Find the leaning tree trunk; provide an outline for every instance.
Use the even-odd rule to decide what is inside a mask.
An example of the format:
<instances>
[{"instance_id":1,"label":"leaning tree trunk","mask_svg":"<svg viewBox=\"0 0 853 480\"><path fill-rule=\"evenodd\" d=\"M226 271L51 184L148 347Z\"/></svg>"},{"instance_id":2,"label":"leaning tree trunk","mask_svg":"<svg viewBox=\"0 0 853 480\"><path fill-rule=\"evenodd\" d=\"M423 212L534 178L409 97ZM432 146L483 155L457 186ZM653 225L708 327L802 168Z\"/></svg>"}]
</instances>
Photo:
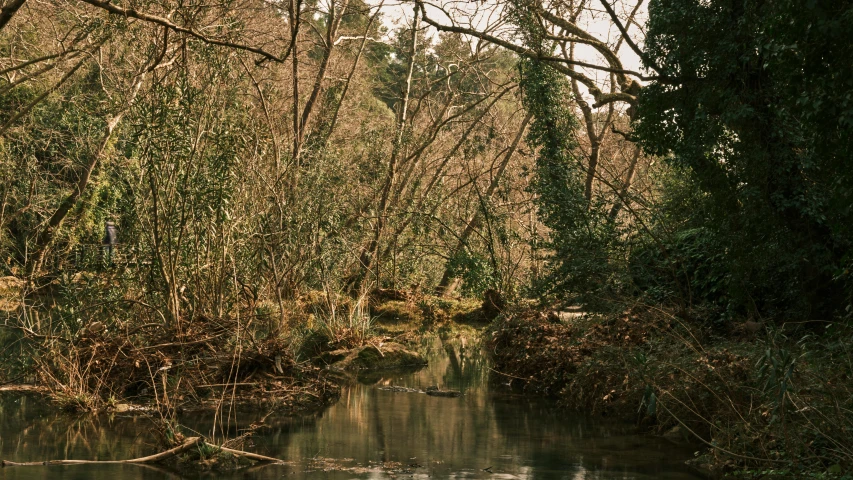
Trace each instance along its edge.
<instances>
[{"instance_id":1,"label":"leaning tree trunk","mask_svg":"<svg viewBox=\"0 0 853 480\"><path fill-rule=\"evenodd\" d=\"M26 1L27 0L12 0L0 8L0 31L5 27L15 14Z\"/></svg>"},{"instance_id":2,"label":"leaning tree trunk","mask_svg":"<svg viewBox=\"0 0 853 480\"><path fill-rule=\"evenodd\" d=\"M323 82L333 51L335 44L335 37L340 24L349 2L349 0L343 0L340 13L336 15L335 2L330 2L329 12L327 16L327 22L328 26L325 41L326 45L320 65L317 72L312 90L304 106L299 126L300 130L298 137L301 144L305 137L305 129L308 124L319 96L323 89Z\"/></svg>"}]
</instances>

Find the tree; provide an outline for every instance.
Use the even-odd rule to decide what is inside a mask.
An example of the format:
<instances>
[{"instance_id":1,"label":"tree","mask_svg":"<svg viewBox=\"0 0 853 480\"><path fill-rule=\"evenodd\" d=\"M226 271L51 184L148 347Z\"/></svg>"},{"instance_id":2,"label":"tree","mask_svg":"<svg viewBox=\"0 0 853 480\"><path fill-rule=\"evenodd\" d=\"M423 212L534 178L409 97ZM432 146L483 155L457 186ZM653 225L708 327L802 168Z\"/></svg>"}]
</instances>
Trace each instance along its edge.
<instances>
[{"instance_id":1,"label":"tree","mask_svg":"<svg viewBox=\"0 0 853 480\"><path fill-rule=\"evenodd\" d=\"M591 274L600 278L609 267L595 273L584 266L585 273L575 269L583 264L581 257L588 256L586 267L608 265L615 252L605 253L625 231L620 224L643 224L632 204L635 196L631 193L638 173L648 161L634 145L629 126L630 120L636 113L637 96L642 88L640 82L659 78L626 69L623 64L624 45L631 49L629 55L645 57L635 38L640 29L630 32L642 10L643 2L590 2L584 0L548 3L519 1L486 3L470 11L457 9L451 4L442 4L440 11L448 16L448 22L441 22L429 16L430 8L422 3L424 21L441 31L465 34L481 42L499 46L520 55L527 75L547 75L557 90L546 95L545 86L527 85L539 92L525 91L526 107L544 117L533 120L534 127L539 122L540 133L533 145L539 148L538 173L532 187L539 199L540 218L551 228L552 246L565 241L553 260L563 280L550 279L561 285L558 289L566 290L568 276L576 277L571 283L593 285ZM582 123L553 124L554 117L545 105L538 102L543 99L560 105L566 118L581 117ZM552 183L554 171L546 172L549 160L569 169L561 175L566 179L573 179L581 172L582 182ZM565 202L573 189L579 189L585 202ZM607 25L618 33L613 37L591 33ZM552 147L570 139L569 143L559 149L545 147L550 143ZM595 253L585 249L594 244L603 249ZM653 63L649 62L654 73L660 72ZM573 218L567 225L560 222ZM592 231L598 232L592 236L585 236ZM619 214L628 211L627 218Z\"/></svg>"},{"instance_id":2,"label":"tree","mask_svg":"<svg viewBox=\"0 0 853 480\"><path fill-rule=\"evenodd\" d=\"M843 273L851 258L851 195L853 191L849 166L853 117L853 83L849 65L835 60L851 55L849 27L853 12L850 1L767 2L746 0L678 1L652 1L647 41L648 61L660 66L670 77L670 82L655 81L643 89L638 107L639 117L637 133L646 149L668 157L669 163L686 172L694 188L708 195L685 216L688 225L702 228L716 239L717 251L707 255L723 254L729 275L724 287L733 311L760 316L828 318L838 313L848 275Z\"/></svg>"}]
</instances>

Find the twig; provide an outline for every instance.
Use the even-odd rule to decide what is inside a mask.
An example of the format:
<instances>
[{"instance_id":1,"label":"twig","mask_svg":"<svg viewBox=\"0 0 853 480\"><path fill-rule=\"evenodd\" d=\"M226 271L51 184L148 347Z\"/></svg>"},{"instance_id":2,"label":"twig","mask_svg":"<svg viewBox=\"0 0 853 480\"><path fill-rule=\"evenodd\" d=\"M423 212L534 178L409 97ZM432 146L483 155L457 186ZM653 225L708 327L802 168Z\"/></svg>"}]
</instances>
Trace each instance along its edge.
<instances>
[{"instance_id":1,"label":"twig","mask_svg":"<svg viewBox=\"0 0 853 480\"><path fill-rule=\"evenodd\" d=\"M195 385L195 388L200 388L221 387L244 386L255 386L259 384L256 382L245 382L243 383L225 383L213 384Z\"/></svg>"},{"instance_id":2,"label":"twig","mask_svg":"<svg viewBox=\"0 0 853 480\"><path fill-rule=\"evenodd\" d=\"M189 437L183 444L168 450L152 455L133 459L119 460L53 460L37 462L11 462L4 459L0 464L2 467L11 466L31 466L54 465L102 464L125 464L146 463L159 461L173 456L188 450L200 444L206 443L199 437Z\"/></svg>"},{"instance_id":3,"label":"twig","mask_svg":"<svg viewBox=\"0 0 853 480\"><path fill-rule=\"evenodd\" d=\"M163 460L184 452L198 446L206 445L221 451L248 458L252 460L263 462L284 463L279 459L249 452L209 444L201 437L189 437L183 444L168 450L152 455L133 459L119 460L53 460L37 462L13 462L5 460L0 462L0 466L29 466L62 465L103 464L143 464L155 462Z\"/></svg>"},{"instance_id":4,"label":"twig","mask_svg":"<svg viewBox=\"0 0 853 480\"><path fill-rule=\"evenodd\" d=\"M529 378L524 378L505 373L496 370L490 367L488 367L492 372L508 377L524 381L529 381Z\"/></svg>"},{"instance_id":5,"label":"twig","mask_svg":"<svg viewBox=\"0 0 853 480\"><path fill-rule=\"evenodd\" d=\"M138 348L137 350L144 350L162 348L166 347L183 346L187 346L196 344L203 343L213 340L219 337L221 335L216 335L214 336L198 340L186 342L173 342L156 345Z\"/></svg>"}]
</instances>

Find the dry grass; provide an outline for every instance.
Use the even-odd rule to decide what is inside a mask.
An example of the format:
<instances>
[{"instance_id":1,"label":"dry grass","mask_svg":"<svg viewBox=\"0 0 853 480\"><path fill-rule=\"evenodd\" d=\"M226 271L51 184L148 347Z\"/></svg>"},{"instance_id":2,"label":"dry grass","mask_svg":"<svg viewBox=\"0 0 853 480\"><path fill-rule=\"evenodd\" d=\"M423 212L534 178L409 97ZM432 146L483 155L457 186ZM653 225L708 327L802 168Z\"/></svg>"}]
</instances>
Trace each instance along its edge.
<instances>
[{"instance_id":1,"label":"dry grass","mask_svg":"<svg viewBox=\"0 0 853 480\"><path fill-rule=\"evenodd\" d=\"M25 282L17 277L11 276L7 276L5 277L0 277L0 312L14 312L21 306L23 293Z\"/></svg>"},{"instance_id":2,"label":"dry grass","mask_svg":"<svg viewBox=\"0 0 853 480\"><path fill-rule=\"evenodd\" d=\"M154 320L138 311L133 312L139 314L122 321L89 321L77 329L66 325L50 331L43 320L41 330L24 320L34 314L17 316L17 325L7 323L18 335L14 343L22 346L31 360L30 370L64 407L75 410L99 410L124 402L153 404L162 411L172 411L177 408L201 408L262 403L297 409L327 402L337 394L338 387L326 380L316 368L296 362L289 338L256 328L253 318L216 318L197 316L172 326Z\"/></svg>"}]
</instances>

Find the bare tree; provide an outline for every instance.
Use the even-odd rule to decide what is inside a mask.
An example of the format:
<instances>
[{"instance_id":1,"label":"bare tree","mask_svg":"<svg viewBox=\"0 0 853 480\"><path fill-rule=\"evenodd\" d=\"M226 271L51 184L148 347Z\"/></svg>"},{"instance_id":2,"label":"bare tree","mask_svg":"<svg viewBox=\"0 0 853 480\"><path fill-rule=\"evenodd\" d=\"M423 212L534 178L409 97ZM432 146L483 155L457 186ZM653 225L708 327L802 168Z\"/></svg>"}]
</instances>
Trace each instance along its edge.
<instances>
[{"instance_id":1,"label":"bare tree","mask_svg":"<svg viewBox=\"0 0 853 480\"><path fill-rule=\"evenodd\" d=\"M638 16L643 12L644 0L617 1L615 6L608 0L563 0L544 2L519 0L505 3L501 2L483 4L471 11L470 7L460 8L453 2L435 4L419 1L425 23L441 31L461 33L501 47L520 55L545 62L566 76L571 84L574 97L572 101L582 121L583 134L579 141L586 163L577 167L584 170L584 195L590 205L596 192L607 191L614 217L624 206L634 173L622 178L612 178L596 187L595 182L605 174L600 171L603 161L607 164L620 161L618 157L602 158L602 151L618 152L603 147L604 143L620 141L610 138L617 122L626 115L630 121L636 110L637 97L644 81L663 79L660 69L647 60L640 46L642 32L635 28L632 36L631 27L638 24ZM551 45L548 49L530 47L517 39L524 37L523 27L519 26L512 13L518 11L528 12L543 31L543 40ZM653 74L646 74L626 68L623 60L626 56L644 60ZM443 13L447 20L442 22L428 15L430 11ZM629 46L629 52L624 52L623 45Z\"/></svg>"}]
</instances>

